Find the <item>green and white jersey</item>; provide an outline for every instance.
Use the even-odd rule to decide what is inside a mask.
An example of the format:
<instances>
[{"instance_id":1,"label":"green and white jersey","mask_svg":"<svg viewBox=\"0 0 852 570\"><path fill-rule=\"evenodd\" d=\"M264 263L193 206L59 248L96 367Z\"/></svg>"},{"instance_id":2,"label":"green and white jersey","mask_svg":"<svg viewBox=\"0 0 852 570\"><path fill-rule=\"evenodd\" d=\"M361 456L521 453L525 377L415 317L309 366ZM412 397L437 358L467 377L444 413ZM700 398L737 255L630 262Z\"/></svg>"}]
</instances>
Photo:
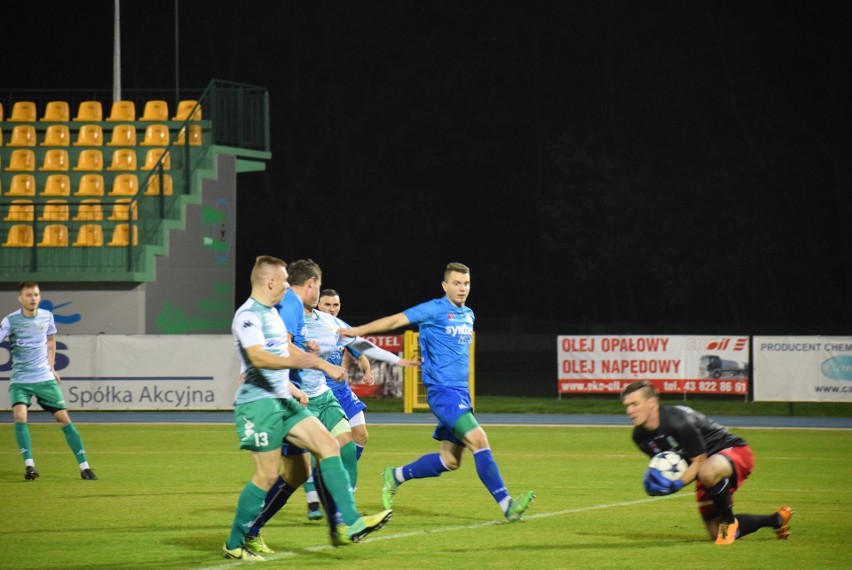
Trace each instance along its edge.
<instances>
[{"instance_id":1,"label":"green and white jersey","mask_svg":"<svg viewBox=\"0 0 852 570\"><path fill-rule=\"evenodd\" d=\"M399 356L384 350L369 341L360 337L339 337L339 329L349 327L344 322L329 314L315 309L305 317L306 340L315 340L319 346L318 357L331 363L339 365L342 359L342 353L345 348L349 347L370 358L395 364L400 360ZM323 372L316 370L302 370L302 384L301 388L310 399L330 389L327 382L333 382Z\"/></svg>"},{"instance_id":2,"label":"green and white jersey","mask_svg":"<svg viewBox=\"0 0 852 570\"><path fill-rule=\"evenodd\" d=\"M332 355L343 350L339 343L348 339L340 339L338 332L343 326L334 316L314 309L311 314L305 316L305 335L306 341L315 340L319 346L318 357L324 360L329 360ZM329 390L325 375L321 370L305 369L302 373L302 384L301 388L309 398L315 397Z\"/></svg>"},{"instance_id":3,"label":"green and white jersey","mask_svg":"<svg viewBox=\"0 0 852 570\"><path fill-rule=\"evenodd\" d=\"M26 317L20 309L4 317L0 323L0 340L8 337L11 345L12 367L10 383L32 383L48 381L55 378L48 361L47 336L56 334L56 328L53 315L49 310L37 309L34 317Z\"/></svg>"},{"instance_id":4,"label":"green and white jersey","mask_svg":"<svg viewBox=\"0 0 852 570\"><path fill-rule=\"evenodd\" d=\"M261 344L266 351L275 355L285 357L289 357L289 338L283 321L275 308L264 305L250 297L236 312L232 324L232 333L244 376L243 382L237 391L234 404L241 404L265 398L279 398L286 399L291 397L288 369L275 370L254 367L244 348Z\"/></svg>"}]
</instances>

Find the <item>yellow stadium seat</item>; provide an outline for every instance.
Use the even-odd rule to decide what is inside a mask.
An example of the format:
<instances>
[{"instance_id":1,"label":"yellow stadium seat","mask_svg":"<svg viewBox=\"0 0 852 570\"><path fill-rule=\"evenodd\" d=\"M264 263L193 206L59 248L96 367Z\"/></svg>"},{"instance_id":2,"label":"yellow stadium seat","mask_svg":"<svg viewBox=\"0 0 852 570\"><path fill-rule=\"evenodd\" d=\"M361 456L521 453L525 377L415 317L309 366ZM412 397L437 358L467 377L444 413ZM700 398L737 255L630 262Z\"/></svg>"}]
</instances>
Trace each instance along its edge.
<instances>
[{"instance_id":1,"label":"yellow stadium seat","mask_svg":"<svg viewBox=\"0 0 852 570\"><path fill-rule=\"evenodd\" d=\"M0 146L3 146L3 132L1 127L0 130ZM0 121L2 121L2 118L0 118Z\"/></svg>"},{"instance_id":2,"label":"yellow stadium seat","mask_svg":"<svg viewBox=\"0 0 852 570\"><path fill-rule=\"evenodd\" d=\"M35 155L33 151L28 149L15 149L12 153L9 159L9 165L4 169L7 171L21 171L19 172L35 171Z\"/></svg>"},{"instance_id":3,"label":"yellow stadium seat","mask_svg":"<svg viewBox=\"0 0 852 570\"><path fill-rule=\"evenodd\" d=\"M75 196L104 196L104 179L102 175L98 174L85 174L80 179L77 192L76 191Z\"/></svg>"},{"instance_id":4,"label":"yellow stadium seat","mask_svg":"<svg viewBox=\"0 0 852 570\"><path fill-rule=\"evenodd\" d=\"M13 104L11 116L6 120L10 122L36 122L37 111L35 102L25 101L18 101Z\"/></svg>"},{"instance_id":5,"label":"yellow stadium seat","mask_svg":"<svg viewBox=\"0 0 852 570\"><path fill-rule=\"evenodd\" d=\"M4 115L3 112L3 106L1 102L0 105L0 121L1 123L4 119L3 118Z\"/></svg>"},{"instance_id":6,"label":"yellow stadium seat","mask_svg":"<svg viewBox=\"0 0 852 570\"><path fill-rule=\"evenodd\" d=\"M3 220L7 222L26 222L34 220L34 206L32 202L28 200L13 200L9 207L8 211Z\"/></svg>"},{"instance_id":7,"label":"yellow stadium seat","mask_svg":"<svg viewBox=\"0 0 852 570\"><path fill-rule=\"evenodd\" d=\"M103 111L100 101L84 101L79 104L77 114L73 120L76 122L103 122Z\"/></svg>"},{"instance_id":8,"label":"yellow stadium seat","mask_svg":"<svg viewBox=\"0 0 852 570\"><path fill-rule=\"evenodd\" d=\"M62 174L56 174L48 176L40 196L70 196L70 191L71 185L69 176Z\"/></svg>"},{"instance_id":9,"label":"yellow stadium seat","mask_svg":"<svg viewBox=\"0 0 852 570\"><path fill-rule=\"evenodd\" d=\"M36 146L36 132L34 126L30 125L17 125L13 127L10 139L7 143L7 146L12 147L31 147Z\"/></svg>"},{"instance_id":10,"label":"yellow stadium seat","mask_svg":"<svg viewBox=\"0 0 852 570\"><path fill-rule=\"evenodd\" d=\"M39 221L67 221L69 218L69 207L67 202L63 200L50 200L41 208L42 214L38 217Z\"/></svg>"},{"instance_id":11,"label":"yellow stadium seat","mask_svg":"<svg viewBox=\"0 0 852 570\"><path fill-rule=\"evenodd\" d=\"M143 165L142 170L151 170L158 166L159 161L164 154L165 156L162 161L163 170L170 170L170 156L166 149L160 148L152 148L147 151L146 155L145 164Z\"/></svg>"},{"instance_id":12,"label":"yellow stadium seat","mask_svg":"<svg viewBox=\"0 0 852 570\"><path fill-rule=\"evenodd\" d=\"M191 113L195 110L191 119L189 119L194 121L202 119L202 111L199 105L196 110L197 100L183 100L179 102L177 113L172 119L176 121L184 121L188 119Z\"/></svg>"},{"instance_id":13,"label":"yellow stadium seat","mask_svg":"<svg viewBox=\"0 0 852 570\"><path fill-rule=\"evenodd\" d=\"M113 185L112 189L109 194L111 196L135 196L138 192L138 177L134 174L122 174L116 176Z\"/></svg>"},{"instance_id":14,"label":"yellow stadium seat","mask_svg":"<svg viewBox=\"0 0 852 570\"><path fill-rule=\"evenodd\" d=\"M64 122L68 122L70 119L70 111L68 103L65 101L51 101L46 104L44 115L39 121Z\"/></svg>"},{"instance_id":15,"label":"yellow stadium seat","mask_svg":"<svg viewBox=\"0 0 852 570\"><path fill-rule=\"evenodd\" d=\"M148 126L145 131L144 140L139 144L142 146L168 146L170 141L170 135L168 125L154 124Z\"/></svg>"},{"instance_id":16,"label":"yellow stadium seat","mask_svg":"<svg viewBox=\"0 0 852 570\"><path fill-rule=\"evenodd\" d=\"M111 164L106 170L115 171L133 171L137 170L136 153L135 149L128 149L117 149L113 152Z\"/></svg>"},{"instance_id":17,"label":"yellow stadium seat","mask_svg":"<svg viewBox=\"0 0 852 570\"><path fill-rule=\"evenodd\" d=\"M99 147L103 145L103 130L100 125L90 124L85 124L80 127L77 140L74 144L74 146L95 146Z\"/></svg>"},{"instance_id":18,"label":"yellow stadium seat","mask_svg":"<svg viewBox=\"0 0 852 570\"><path fill-rule=\"evenodd\" d=\"M33 229L30 225L18 224L9 227L9 231L6 240L3 244L3 247L33 247L34 243L34 236Z\"/></svg>"},{"instance_id":19,"label":"yellow stadium seat","mask_svg":"<svg viewBox=\"0 0 852 570\"><path fill-rule=\"evenodd\" d=\"M62 224L51 224L44 227L42 239L38 244L38 247L68 247L68 228Z\"/></svg>"},{"instance_id":20,"label":"yellow stadium seat","mask_svg":"<svg viewBox=\"0 0 852 570\"><path fill-rule=\"evenodd\" d=\"M138 220L138 209L136 201L129 198L117 200L113 206L112 211L108 219L111 221L129 221L132 211L132 220Z\"/></svg>"},{"instance_id":21,"label":"yellow stadium seat","mask_svg":"<svg viewBox=\"0 0 852 570\"><path fill-rule=\"evenodd\" d=\"M144 195L148 196L160 194L160 177L156 172L148 179L148 183ZM170 174L163 174L163 184L164 188L163 195L173 195L173 181Z\"/></svg>"},{"instance_id":22,"label":"yellow stadium seat","mask_svg":"<svg viewBox=\"0 0 852 570\"><path fill-rule=\"evenodd\" d=\"M200 125L189 125L189 142L190 146L197 146L202 145L202 129ZM180 146L185 144L185 133L186 129L181 129L179 133L178 138L175 144Z\"/></svg>"},{"instance_id":23,"label":"yellow stadium seat","mask_svg":"<svg viewBox=\"0 0 852 570\"><path fill-rule=\"evenodd\" d=\"M68 125L49 125L46 130L43 141L40 144L40 146L69 146L71 139L70 131Z\"/></svg>"},{"instance_id":24,"label":"yellow stadium seat","mask_svg":"<svg viewBox=\"0 0 852 570\"><path fill-rule=\"evenodd\" d=\"M107 146L125 146L123 147L134 146L137 144L137 136L135 127L132 125L116 125L112 131L111 138Z\"/></svg>"},{"instance_id":25,"label":"yellow stadium seat","mask_svg":"<svg viewBox=\"0 0 852 570\"><path fill-rule=\"evenodd\" d=\"M77 164L73 170L76 171L99 171L103 170L103 155L100 149L85 149L80 152Z\"/></svg>"},{"instance_id":26,"label":"yellow stadium seat","mask_svg":"<svg viewBox=\"0 0 852 570\"><path fill-rule=\"evenodd\" d=\"M103 221L103 213L102 206L99 200L89 199L85 199L79 204L77 213L73 219L75 221Z\"/></svg>"},{"instance_id":27,"label":"yellow stadium seat","mask_svg":"<svg viewBox=\"0 0 852 570\"><path fill-rule=\"evenodd\" d=\"M69 159L68 152L63 149L50 149L45 152L42 166L38 169L41 171L67 171L69 168Z\"/></svg>"},{"instance_id":28,"label":"yellow stadium seat","mask_svg":"<svg viewBox=\"0 0 852 570\"><path fill-rule=\"evenodd\" d=\"M143 115L140 119L140 121L168 121L169 114L168 109L168 103L163 100L151 100L146 102L143 113Z\"/></svg>"},{"instance_id":29,"label":"yellow stadium seat","mask_svg":"<svg viewBox=\"0 0 852 570\"><path fill-rule=\"evenodd\" d=\"M121 100L112 103L110 115L106 120L109 122L121 122L136 121L136 113L135 104L133 101Z\"/></svg>"},{"instance_id":30,"label":"yellow stadium seat","mask_svg":"<svg viewBox=\"0 0 852 570\"><path fill-rule=\"evenodd\" d=\"M35 177L32 175L22 174L13 176L10 188L6 194L6 196L35 196L36 190L36 184Z\"/></svg>"},{"instance_id":31,"label":"yellow stadium seat","mask_svg":"<svg viewBox=\"0 0 852 570\"><path fill-rule=\"evenodd\" d=\"M72 245L76 247L99 247L103 245L103 230L100 224L84 224L79 228L76 240Z\"/></svg>"},{"instance_id":32,"label":"yellow stadium seat","mask_svg":"<svg viewBox=\"0 0 852 570\"><path fill-rule=\"evenodd\" d=\"M112 237L108 245L117 247L130 245L130 233L129 224L117 224L113 232ZM134 223L133 228L133 244L134 246L138 245L138 228Z\"/></svg>"}]
</instances>

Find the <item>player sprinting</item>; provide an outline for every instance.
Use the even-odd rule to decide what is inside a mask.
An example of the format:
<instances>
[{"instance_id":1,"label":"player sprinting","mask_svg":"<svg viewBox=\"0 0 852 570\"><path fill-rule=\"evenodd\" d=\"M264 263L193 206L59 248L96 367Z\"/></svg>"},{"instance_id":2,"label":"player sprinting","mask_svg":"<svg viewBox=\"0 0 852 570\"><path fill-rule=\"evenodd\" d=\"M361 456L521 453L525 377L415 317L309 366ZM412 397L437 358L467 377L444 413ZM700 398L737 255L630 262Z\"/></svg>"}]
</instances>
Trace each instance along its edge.
<instances>
[{"instance_id":1,"label":"player sprinting","mask_svg":"<svg viewBox=\"0 0 852 570\"><path fill-rule=\"evenodd\" d=\"M644 482L646 492L653 496L667 495L676 492L694 481L699 510L709 535L719 545L730 545L737 539L765 527L774 528L778 539L787 539L790 533L788 524L793 512L788 506L782 506L777 512L767 515L733 514L732 494L741 487L754 469L754 457L747 443L704 415L686 406L660 406L656 389L650 383L639 381L630 384L622 393L622 401L633 424L633 440L640 449L650 457L667 450L674 451L686 459L689 466L680 479L668 480L654 469L648 468Z\"/></svg>"},{"instance_id":2,"label":"player sprinting","mask_svg":"<svg viewBox=\"0 0 852 570\"><path fill-rule=\"evenodd\" d=\"M464 450L469 449L473 454L477 473L509 522L519 521L536 496L532 490L512 498L508 492L490 448L486 433L474 418L469 391L469 363L474 324L474 312L465 304L470 291L470 269L461 263L451 263L446 266L442 283L445 296L415 306L400 313L379 319L367 324L339 331L344 336L360 336L393 330L412 324L419 324L419 338L422 361L422 379L427 391L427 401L432 412L439 420L432 438L440 441L440 452L426 455L403 467L387 467L383 472L382 503L389 509L401 484L412 479L435 477L459 467Z\"/></svg>"},{"instance_id":3,"label":"player sprinting","mask_svg":"<svg viewBox=\"0 0 852 570\"><path fill-rule=\"evenodd\" d=\"M41 475L35 466L27 421L29 407L33 398L45 410L51 413L60 426L79 466L81 478L85 480L98 480L89 465L81 436L70 418L59 386L60 376L55 370L56 341L55 336L57 331L52 312L39 308L41 298L39 284L34 281L24 281L19 284L18 300L22 308L6 316L0 323L0 340L9 337L13 365L9 387L10 404L13 412L15 436L25 464L25 480L34 480Z\"/></svg>"}]
</instances>

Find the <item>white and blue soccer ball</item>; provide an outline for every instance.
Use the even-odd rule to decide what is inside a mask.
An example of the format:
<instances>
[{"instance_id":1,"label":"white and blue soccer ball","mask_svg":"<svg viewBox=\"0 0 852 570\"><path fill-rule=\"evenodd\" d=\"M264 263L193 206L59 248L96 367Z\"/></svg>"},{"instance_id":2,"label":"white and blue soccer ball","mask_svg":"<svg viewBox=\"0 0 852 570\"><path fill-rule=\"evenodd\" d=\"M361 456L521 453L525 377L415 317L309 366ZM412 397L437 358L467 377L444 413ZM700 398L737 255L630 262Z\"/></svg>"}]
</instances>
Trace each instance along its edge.
<instances>
[{"instance_id":1,"label":"white and blue soccer ball","mask_svg":"<svg viewBox=\"0 0 852 570\"><path fill-rule=\"evenodd\" d=\"M649 463L649 467L659 471L667 480L679 480L688 467L688 462L676 452L670 451L664 451L653 456Z\"/></svg>"}]
</instances>

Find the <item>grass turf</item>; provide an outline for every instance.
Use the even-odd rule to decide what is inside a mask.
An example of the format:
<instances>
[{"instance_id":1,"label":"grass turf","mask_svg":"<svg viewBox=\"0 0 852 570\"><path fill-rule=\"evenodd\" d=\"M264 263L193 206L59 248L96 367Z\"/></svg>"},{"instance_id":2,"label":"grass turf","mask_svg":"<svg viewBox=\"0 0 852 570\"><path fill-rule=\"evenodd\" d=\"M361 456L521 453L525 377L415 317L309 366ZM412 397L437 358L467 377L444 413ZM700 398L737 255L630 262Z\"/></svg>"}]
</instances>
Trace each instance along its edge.
<instances>
[{"instance_id":1,"label":"grass turf","mask_svg":"<svg viewBox=\"0 0 852 570\"><path fill-rule=\"evenodd\" d=\"M794 507L791 539L781 542L766 528L729 547L715 547L706 537L689 489L664 499L645 497L640 484L646 461L631 443L628 428L528 427L487 427L491 444L511 493L534 489L538 496L525 521L509 525L478 480L471 457L467 455L460 470L438 478L405 483L396 498L394 518L386 528L357 545L336 549L329 547L324 522L307 522L304 495L300 490L264 531L266 542L280 552L272 556L274 564L322 568L565 568L729 567L772 568L850 567L852 554L846 542L852 528L847 509L852 501L852 440L848 431L735 429L751 443L757 455L757 470L734 499L737 513L770 513L786 502ZM23 481L23 465L15 448L12 425L0 425L0 493L5 503L2 568L227 568L239 564L221 559L219 551L229 531L237 496L253 471L249 453L236 451L236 437L232 426L79 424L91 464L101 481L81 481L74 460L57 425L31 425L34 454L42 477L33 482ZM429 428L421 426L370 426L371 440L361 461L357 497L360 510L371 513L380 509L380 468L399 464L436 450Z\"/></svg>"}]
</instances>

